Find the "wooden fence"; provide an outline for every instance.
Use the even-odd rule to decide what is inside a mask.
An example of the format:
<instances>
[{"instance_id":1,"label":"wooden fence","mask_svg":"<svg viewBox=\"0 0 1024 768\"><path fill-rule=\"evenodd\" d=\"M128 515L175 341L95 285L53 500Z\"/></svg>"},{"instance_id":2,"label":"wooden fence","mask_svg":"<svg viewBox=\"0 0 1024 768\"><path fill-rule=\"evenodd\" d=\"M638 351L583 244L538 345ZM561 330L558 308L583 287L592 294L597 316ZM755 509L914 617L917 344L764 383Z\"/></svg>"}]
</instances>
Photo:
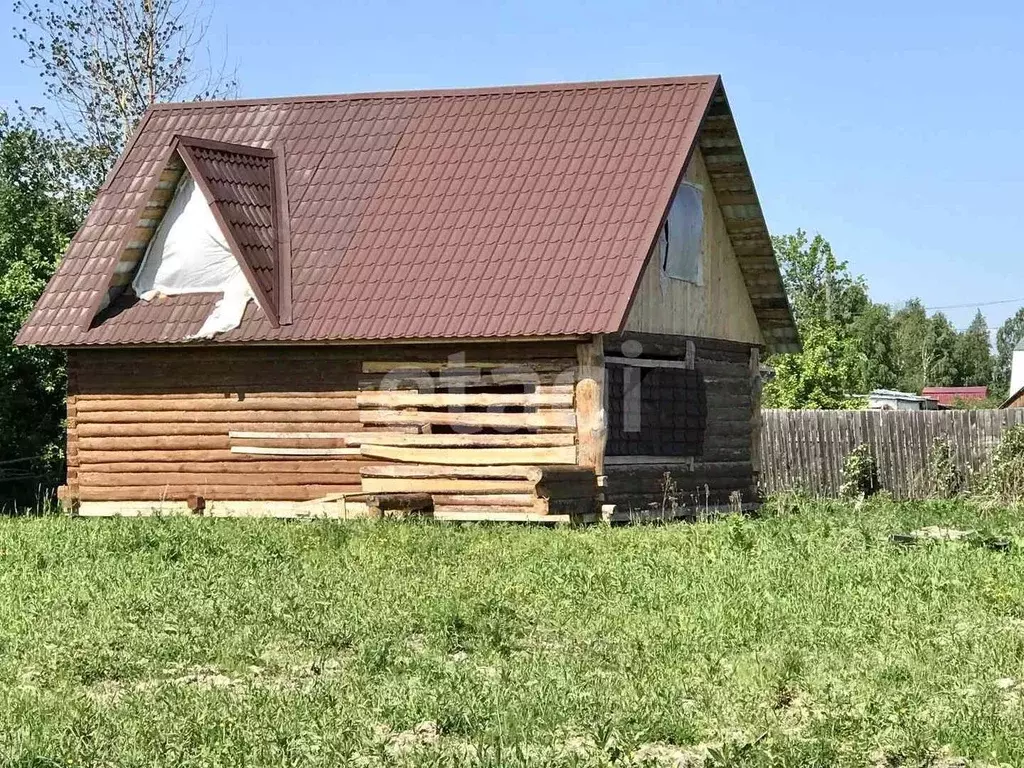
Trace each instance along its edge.
<instances>
[{"instance_id":1,"label":"wooden fence","mask_svg":"<svg viewBox=\"0 0 1024 768\"><path fill-rule=\"evenodd\" d=\"M1024 409L1001 410L923 411L804 411L766 410L762 412L760 484L765 494L800 488L817 495L833 496L839 493L844 458L858 445L868 443L877 462L880 485L899 499L920 497L928 488L927 470L929 454L937 437L948 441L958 466L965 471L977 471L983 468L1005 429L1024 422Z\"/></svg>"}]
</instances>

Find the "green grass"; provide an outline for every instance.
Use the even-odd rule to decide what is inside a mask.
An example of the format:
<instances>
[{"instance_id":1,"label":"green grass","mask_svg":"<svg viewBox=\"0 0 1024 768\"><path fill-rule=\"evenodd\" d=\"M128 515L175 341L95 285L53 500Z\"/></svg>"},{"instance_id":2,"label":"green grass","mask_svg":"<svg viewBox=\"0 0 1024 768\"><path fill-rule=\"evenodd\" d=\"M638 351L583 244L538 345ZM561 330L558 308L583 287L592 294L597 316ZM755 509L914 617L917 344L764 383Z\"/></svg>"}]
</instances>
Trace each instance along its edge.
<instances>
[{"instance_id":1,"label":"green grass","mask_svg":"<svg viewBox=\"0 0 1024 768\"><path fill-rule=\"evenodd\" d=\"M0 519L0 764L23 766L82 765L618 765L855 766L1024 764L1024 642L1024 548L1000 553L962 543L891 544L887 534L931 524L986 528L1012 538L1024 536L1024 525L1011 513L982 513L962 505L780 505L760 519L733 518L704 524L581 530L401 523L295 523L190 519L116 520Z\"/></svg>"}]
</instances>

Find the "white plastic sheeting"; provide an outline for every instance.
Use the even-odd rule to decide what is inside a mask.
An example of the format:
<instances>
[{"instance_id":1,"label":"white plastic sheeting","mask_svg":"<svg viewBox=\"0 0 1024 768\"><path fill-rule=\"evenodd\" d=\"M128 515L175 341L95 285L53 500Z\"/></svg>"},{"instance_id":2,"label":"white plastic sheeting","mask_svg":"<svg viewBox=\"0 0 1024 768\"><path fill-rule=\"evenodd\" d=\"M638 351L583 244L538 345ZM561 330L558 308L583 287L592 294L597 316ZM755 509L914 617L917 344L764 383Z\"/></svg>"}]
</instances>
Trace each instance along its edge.
<instances>
[{"instance_id":1,"label":"white plastic sheeting","mask_svg":"<svg viewBox=\"0 0 1024 768\"><path fill-rule=\"evenodd\" d=\"M219 293L223 294L198 332L188 339L206 339L238 327L248 302L255 297L238 261L232 253L205 197L190 175L186 172L179 183L163 218L154 234L132 283L135 293L143 300L149 301L159 295L169 296L194 293Z\"/></svg>"}]
</instances>

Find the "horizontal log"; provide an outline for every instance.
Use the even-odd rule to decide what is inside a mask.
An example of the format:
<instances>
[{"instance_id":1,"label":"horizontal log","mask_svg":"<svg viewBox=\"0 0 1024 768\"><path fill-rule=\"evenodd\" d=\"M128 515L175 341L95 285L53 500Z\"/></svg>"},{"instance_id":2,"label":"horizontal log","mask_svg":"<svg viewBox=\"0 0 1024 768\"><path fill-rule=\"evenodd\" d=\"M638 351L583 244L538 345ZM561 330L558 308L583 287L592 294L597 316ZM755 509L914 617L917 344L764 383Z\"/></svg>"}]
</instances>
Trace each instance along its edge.
<instances>
[{"instance_id":1,"label":"horizontal log","mask_svg":"<svg viewBox=\"0 0 1024 768\"><path fill-rule=\"evenodd\" d=\"M431 478L411 478L367 477L363 476L362 481L362 491L369 493L439 493L458 494L462 493L483 494L509 493L516 494L530 493L534 486L532 482L520 480Z\"/></svg>"},{"instance_id":2,"label":"horizontal log","mask_svg":"<svg viewBox=\"0 0 1024 768\"><path fill-rule=\"evenodd\" d=\"M190 486L202 495L202 489L206 486L220 487L225 485L258 487L269 486L281 487L315 485L357 485L359 481L358 473L339 475L332 473L213 473L139 472L117 473L82 471L79 476L80 485L91 487L111 486L116 487L129 486Z\"/></svg>"},{"instance_id":3,"label":"horizontal log","mask_svg":"<svg viewBox=\"0 0 1024 768\"><path fill-rule=\"evenodd\" d=\"M362 455L373 458L404 462L432 464L487 465L511 464L515 465L534 464L576 464L576 446L554 447L507 448L426 448L395 446L385 446L368 444L364 442L361 449Z\"/></svg>"},{"instance_id":4,"label":"horizontal log","mask_svg":"<svg viewBox=\"0 0 1024 768\"><path fill-rule=\"evenodd\" d=\"M397 371L415 371L446 372L451 370L470 369L492 370L497 369L557 372L576 367L576 357L565 357L563 358L539 358L535 359L471 361L453 360L428 360L422 361L410 360L368 361L362 363L362 373L374 373L387 374Z\"/></svg>"},{"instance_id":5,"label":"horizontal log","mask_svg":"<svg viewBox=\"0 0 1024 768\"><path fill-rule=\"evenodd\" d=\"M78 457L81 464L136 462L201 462L205 461L226 462L232 461L243 462L255 459L263 459L267 457L234 453L229 450L156 450L150 451L137 450L133 451L84 451L79 453ZM350 460L364 464L366 460L359 456L353 455ZM318 458L313 456L303 456L307 461ZM337 456L323 458L338 460Z\"/></svg>"},{"instance_id":6,"label":"horizontal log","mask_svg":"<svg viewBox=\"0 0 1024 768\"><path fill-rule=\"evenodd\" d=\"M144 404L156 402L179 402L191 400L202 400L246 402L250 400L317 400L322 398L353 399L360 393L357 388L331 391L297 391L293 392L255 391L244 388L238 390L222 391L178 393L142 393L136 394L92 393L86 392L78 394L76 398L77 402L88 402L95 409L103 410L94 404L106 402L117 402L127 400Z\"/></svg>"},{"instance_id":7,"label":"horizontal log","mask_svg":"<svg viewBox=\"0 0 1024 768\"><path fill-rule=\"evenodd\" d=\"M159 422L134 424L120 423L98 423L79 420L73 431L79 437L133 437L187 435L228 435L232 432L244 432L252 429L254 424L247 422L190 423L184 422ZM330 426L315 422L260 422L258 426L265 432L276 434L329 430ZM361 431L365 428L359 422L347 422L344 426L345 430Z\"/></svg>"},{"instance_id":8,"label":"horizontal log","mask_svg":"<svg viewBox=\"0 0 1024 768\"><path fill-rule=\"evenodd\" d=\"M385 380L383 374L368 374L359 380L358 387L361 391L378 391L386 381L386 388L394 391L403 391L410 388L428 393L447 388L464 388L469 391L479 388L520 385L528 388L535 387L540 388L572 386L577 377L577 372L571 368L561 371L533 371L514 367L507 369L498 369L483 371L477 369L447 370L440 374L432 374L428 372L408 371L393 373Z\"/></svg>"},{"instance_id":9,"label":"horizontal log","mask_svg":"<svg viewBox=\"0 0 1024 768\"><path fill-rule=\"evenodd\" d=\"M331 456L360 455L360 448L325 448L270 446L235 446L230 449L232 453L239 454L286 456Z\"/></svg>"},{"instance_id":10,"label":"horizontal log","mask_svg":"<svg viewBox=\"0 0 1024 768\"><path fill-rule=\"evenodd\" d=\"M575 428L575 413L569 409L526 413L456 413L434 412L380 411L358 411L359 419L362 423L397 424L428 424L491 428L555 428L570 429Z\"/></svg>"},{"instance_id":11,"label":"horizontal log","mask_svg":"<svg viewBox=\"0 0 1024 768\"><path fill-rule=\"evenodd\" d=\"M355 398L359 408L444 407L536 407L541 406L572 407L573 397L572 392L554 393L502 394L494 393L459 393L425 394L401 391L382 391L378 392L362 392Z\"/></svg>"},{"instance_id":12,"label":"horizontal log","mask_svg":"<svg viewBox=\"0 0 1024 768\"><path fill-rule=\"evenodd\" d=\"M577 437L571 433L514 434L401 434L364 430L347 439L351 445L440 447L497 447L518 448L552 446L573 446Z\"/></svg>"},{"instance_id":13,"label":"horizontal log","mask_svg":"<svg viewBox=\"0 0 1024 768\"><path fill-rule=\"evenodd\" d=\"M224 434L218 435L151 436L143 437L79 437L78 446L81 451L179 450L216 449L228 450L230 446L230 439Z\"/></svg>"},{"instance_id":14,"label":"horizontal log","mask_svg":"<svg viewBox=\"0 0 1024 768\"><path fill-rule=\"evenodd\" d=\"M241 421L254 423L273 422L302 422L314 424L350 423L359 421L359 412L355 410L308 410L274 411L260 410L243 412L233 411L211 411L198 412L178 411L141 412L137 411L97 411L90 414L90 420L99 423L234 423Z\"/></svg>"},{"instance_id":15,"label":"horizontal log","mask_svg":"<svg viewBox=\"0 0 1024 768\"><path fill-rule=\"evenodd\" d=\"M350 476L358 483L360 462L348 460L330 460L326 458L304 458L293 460L288 459L250 460L246 456L243 460L225 461L193 462L189 461L145 462L126 461L105 463L90 463L84 468L91 472L120 473L138 472L142 473L163 472L220 474L251 473L272 473L279 474L302 473L330 473L336 476Z\"/></svg>"},{"instance_id":16,"label":"horizontal log","mask_svg":"<svg viewBox=\"0 0 1024 768\"><path fill-rule=\"evenodd\" d=\"M263 412L278 411L330 411L353 410L357 407L355 394L344 397L325 396L315 397L247 397L241 400L226 397L174 399L156 398L143 400L127 397L119 399L99 400L81 400L78 404L78 414L127 411L138 412L182 412L259 411Z\"/></svg>"},{"instance_id":17,"label":"horizontal log","mask_svg":"<svg viewBox=\"0 0 1024 768\"><path fill-rule=\"evenodd\" d=\"M359 485L317 485L256 487L244 485L203 486L202 495L208 500L269 501L305 501L332 494L359 492ZM185 500L197 491L196 486L149 486L128 485L119 487L82 486L79 491L79 498L84 501L138 501Z\"/></svg>"}]
</instances>

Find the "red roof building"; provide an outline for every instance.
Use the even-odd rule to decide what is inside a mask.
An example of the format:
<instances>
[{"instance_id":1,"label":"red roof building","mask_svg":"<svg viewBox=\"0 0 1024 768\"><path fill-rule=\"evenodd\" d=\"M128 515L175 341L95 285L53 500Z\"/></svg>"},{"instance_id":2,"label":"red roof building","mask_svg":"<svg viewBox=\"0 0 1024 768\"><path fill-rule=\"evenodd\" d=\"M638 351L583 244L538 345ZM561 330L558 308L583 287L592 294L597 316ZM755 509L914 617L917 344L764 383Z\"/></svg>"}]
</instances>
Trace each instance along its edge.
<instances>
[{"instance_id":1,"label":"red roof building","mask_svg":"<svg viewBox=\"0 0 1024 768\"><path fill-rule=\"evenodd\" d=\"M988 388L984 386L969 386L965 387L925 387L922 391L921 395L935 400L942 406L948 407L952 406L958 401L972 401L985 400L988 395Z\"/></svg>"}]
</instances>

